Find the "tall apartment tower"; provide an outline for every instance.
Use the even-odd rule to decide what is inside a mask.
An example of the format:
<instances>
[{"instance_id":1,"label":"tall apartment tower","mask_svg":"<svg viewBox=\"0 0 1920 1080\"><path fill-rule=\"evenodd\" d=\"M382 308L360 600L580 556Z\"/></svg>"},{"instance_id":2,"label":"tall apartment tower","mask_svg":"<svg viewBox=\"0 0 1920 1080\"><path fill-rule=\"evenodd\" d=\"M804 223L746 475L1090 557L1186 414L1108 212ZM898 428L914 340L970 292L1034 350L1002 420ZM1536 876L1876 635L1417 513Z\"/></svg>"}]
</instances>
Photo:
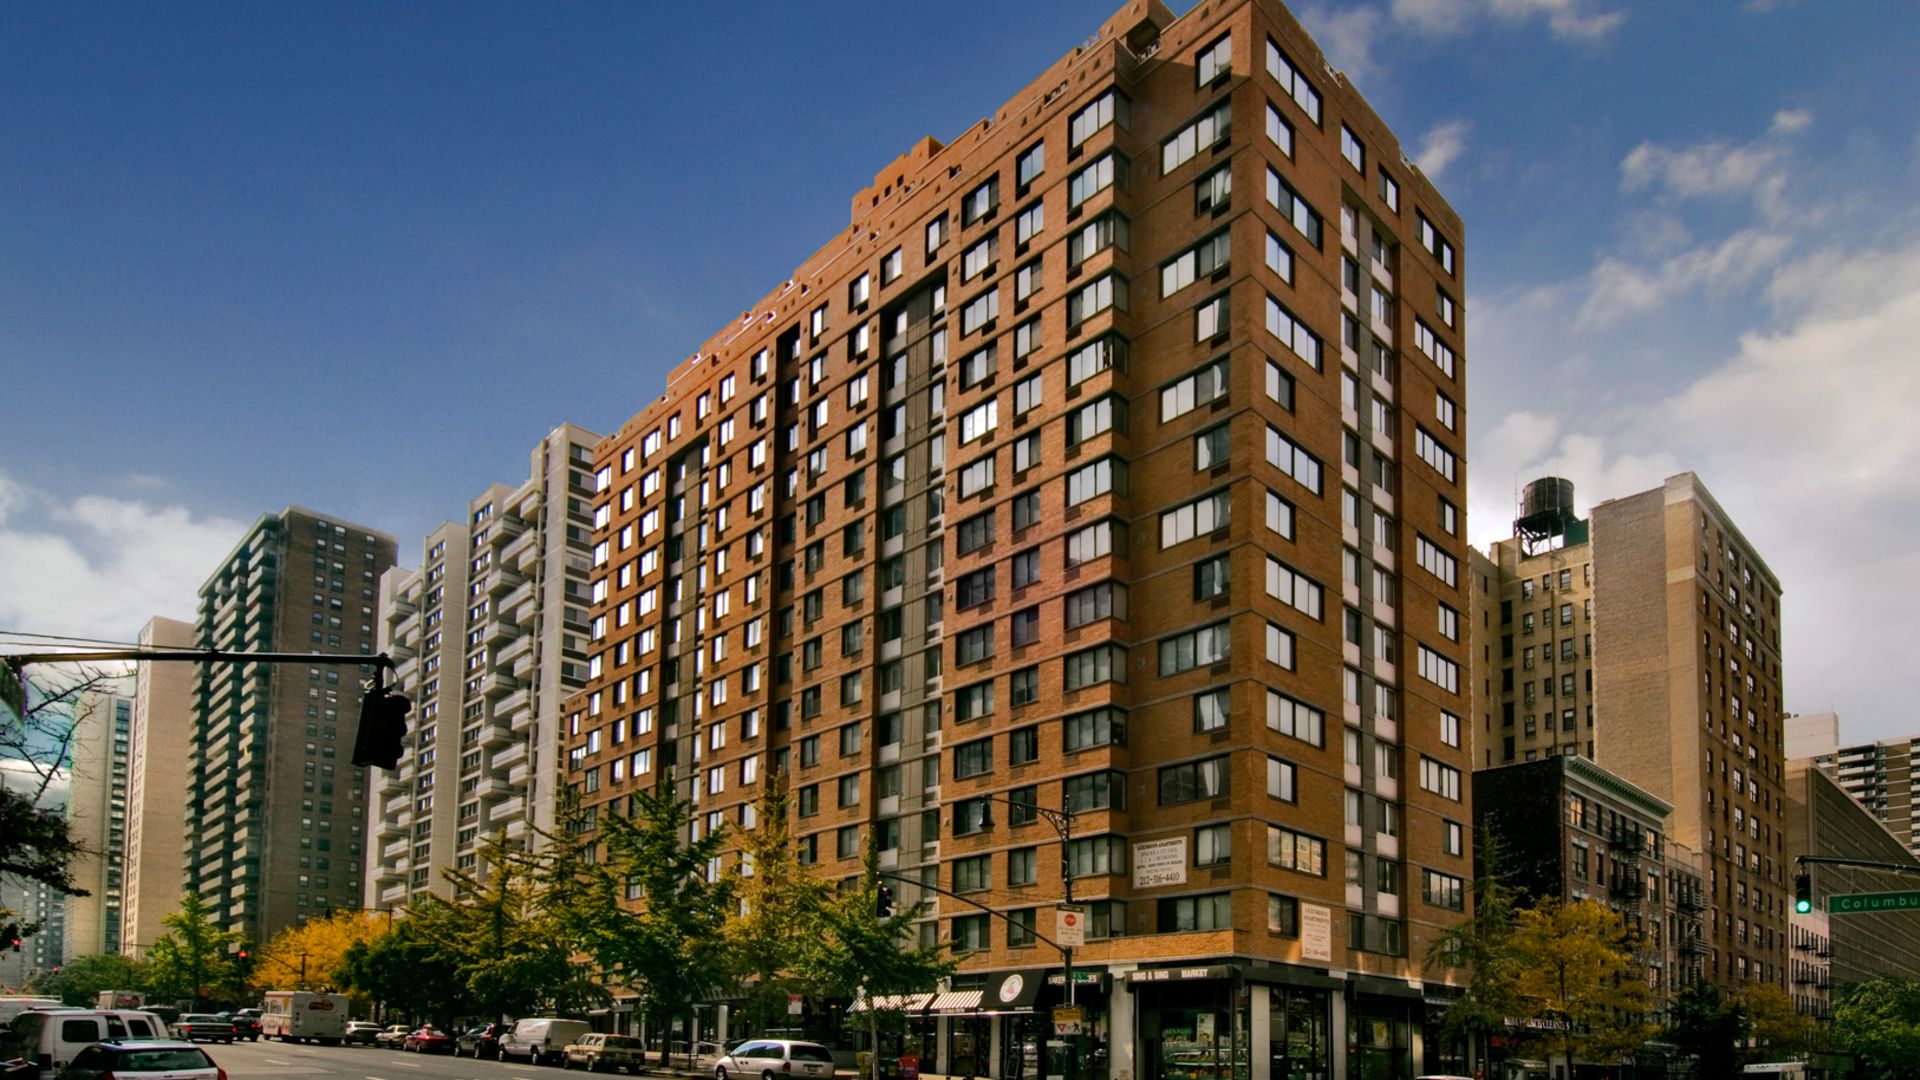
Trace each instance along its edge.
<instances>
[{"instance_id":1,"label":"tall apartment tower","mask_svg":"<svg viewBox=\"0 0 1920 1080\"><path fill-rule=\"evenodd\" d=\"M470 501L459 522L446 522L427 537L418 570L392 569L381 578L380 649L396 659L398 687L415 702L406 754L398 770L376 780L372 840L367 849L367 907L390 908L424 892L450 893L440 871L452 867L480 875L476 851L482 839L499 830L515 843L532 846L553 827L561 744L558 725L560 701L586 684L589 557L591 547L593 450L601 436L571 424L554 429L532 450L530 476L516 488L495 484Z\"/></svg>"},{"instance_id":2,"label":"tall apartment tower","mask_svg":"<svg viewBox=\"0 0 1920 1080\"><path fill-rule=\"evenodd\" d=\"M149 945L167 931L162 920L176 909L183 893L185 856L180 829L186 814L187 787L179 779L190 774L196 666L180 662L142 662L137 666L130 762L128 774L125 884L119 952L141 958ZM193 624L155 616L140 631L139 644L146 649L189 649L197 643Z\"/></svg>"},{"instance_id":3,"label":"tall apartment tower","mask_svg":"<svg viewBox=\"0 0 1920 1080\"><path fill-rule=\"evenodd\" d=\"M372 664L315 663L311 665L228 663L195 665L193 730L185 816L187 849L184 886L206 900L218 924L256 941L334 907L359 907L366 831L366 771L349 764L364 677L371 677ZM250 652L302 652L371 655L375 652L379 579L396 561L393 537L296 506L261 518L202 586L195 631L198 647Z\"/></svg>"},{"instance_id":4,"label":"tall apartment tower","mask_svg":"<svg viewBox=\"0 0 1920 1080\"><path fill-rule=\"evenodd\" d=\"M1920 738L1893 739L1841 747L1838 743L1838 719L1833 712L1805 715L1791 715L1786 718L1786 755L1789 760L1805 758L1832 777L1850 795L1886 826L1910 850L1920 855L1920 799L1916 799L1914 761L1920 754Z\"/></svg>"},{"instance_id":5,"label":"tall apartment tower","mask_svg":"<svg viewBox=\"0 0 1920 1080\"><path fill-rule=\"evenodd\" d=\"M117 678L79 693L73 703L74 737L70 751L67 809L70 835L88 852L72 861L74 883L88 895L67 896L63 958L118 952L121 938L125 881L129 781L134 704L134 680Z\"/></svg>"},{"instance_id":6,"label":"tall apartment tower","mask_svg":"<svg viewBox=\"0 0 1920 1080\"><path fill-rule=\"evenodd\" d=\"M925 138L853 197L851 225L670 374L665 390L597 449L588 688L567 707L568 780L593 812L623 811L630 793L670 776L696 808L698 830L753 828L752 800L775 772L792 784L799 849L831 879L853 875L870 836L887 871L966 895L1013 920L935 894L923 933L962 954L961 974L922 1016L930 1069L1007 1076L1062 990L1045 979L1064 872L1089 913L1075 981L1102 1075L1155 1075L1198 1053L1251 1062L1252 1077L1452 1068L1461 1060L1427 1036L1424 994L1445 995L1452 974L1423 971L1427 942L1462 915L1469 871L1462 629L1464 367L1461 222L1286 10L1270 0L1206 3L1177 19L1157 0L1134 0L1006 104L948 145Z\"/></svg>"}]
</instances>

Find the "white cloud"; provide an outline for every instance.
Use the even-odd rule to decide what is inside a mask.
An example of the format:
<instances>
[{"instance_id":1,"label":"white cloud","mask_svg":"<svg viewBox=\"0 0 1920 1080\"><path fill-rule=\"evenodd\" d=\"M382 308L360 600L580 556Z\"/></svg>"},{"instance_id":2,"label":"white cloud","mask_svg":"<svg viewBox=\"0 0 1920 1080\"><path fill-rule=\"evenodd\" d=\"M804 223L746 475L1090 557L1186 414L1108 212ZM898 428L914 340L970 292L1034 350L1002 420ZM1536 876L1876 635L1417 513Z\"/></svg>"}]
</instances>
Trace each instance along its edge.
<instances>
[{"instance_id":1,"label":"white cloud","mask_svg":"<svg viewBox=\"0 0 1920 1080\"><path fill-rule=\"evenodd\" d=\"M1301 22L1320 45L1333 66L1345 73L1350 83L1356 85L1371 78L1378 71L1374 50L1383 22L1381 9L1372 5L1362 4L1334 9L1321 5L1294 9Z\"/></svg>"},{"instance_id":2,"label":"white cloud","mask_svg":"<svg viewBox=\"0 0 1920 1080\"><path fill-rule=\"evenodd\" d=\"M1717 244L1699 246L1668 257L1652 267L1643 267L1616 257L1604 257L1591 273L1591 290L1577 317L1576 326L1585 329L1607 326L1624 317L1683 300L1700 290L1711 296L1723 296L1737 287L1752 284L1780 262L1791 242L1782 234L1750 229L1736 233Z\"/></svg>"},{"instance_id":3,"label":"white cloud","mask_svg":"<svg viewBox=\"0 0 1920 1080\"><path fill-rule=\"evenodd\" d=\"M1562 39L1581 40L1595 40L1608 36L1626 20L1626 13L1620 10L1606 11L1596 10L1581 0L1491 0L1491 8L1495 13L1511 19L1522 19L1544 14L1553 33Z\"/></svg>"},{"instance_id":4,"label":"white cloud","mask_svg":"<svg viewBox=\"0 0 1920 1080\"><path fill-rule=\"evenodd\" d=\"M1813 113L1808 109L1786 109L1775 112L1769 132L1778 135L1796 134L1812 125L1814 118Z\"/></svg>"},{"instance_id":5,"label":"white cloud","mask_svg":"<svg viewBox=\"0 0 1920 1080\"><path fill-rule=\"evenodd\" d=\"M1426 32L1453 33L1463 29L1475 10L1471 0L1392 0L1391 11L1395 20Z\"/></svg>"},{"instance_id":6,"label":"white cloud","mask_svg":"<svg viewBox=\"0 0 1920 1080\"><path fill-rule=\"evenodd\" d=\"M0 474L0 629L127 641L154 615L191 619L199 586L244 533L245 523L215 518L197 518L180 506L159 506L102 495L86 495L63 502Z\"/></svg>"},{"instance_id":7,"label":"white cloud","mask_svg":"<svg viewBox=\"0 0 1920 1080\"><path fill-rule=\"evenodd\" d=\"M1471 123L1463 119L1456 119L1437 125L1423 135L1414 154L1415 163L1429 179L1437 181L1449 166L1465 151L1467 135L1471 128Z\"/></svg>"},{"instance_id":8,"label":"white cloud","mask_svg":"<svg viewBox=\"0 0 1920 1080\"><path fill-rule=\"evenodd\" d=\"M1783 582L1787 708L1839 707L1851 738L1883 737L1905 730L1909 717L1867 711L1904 700L1905 584L1920 579L1920 424L1920 365L1912 362L1912 342L1920 339L1920 240L1887 249L1821 251L1778 268L1770 275L1776 292L1818 279L1831 286L1798 294L1791 318L1776 330L1744 334L1719 363L1664 398L1607 412L1513 413L1485 430L1474 445L1472 461L1483 466L1470 499L1470 526L1479 545L1508 533L1514 482L1555 473L1575 480L1582 507L1652 487L1676 471L1697 472ZM1879 283L1863 295L1848 285L1871 279Z\"/></svg>"}]
</instances>

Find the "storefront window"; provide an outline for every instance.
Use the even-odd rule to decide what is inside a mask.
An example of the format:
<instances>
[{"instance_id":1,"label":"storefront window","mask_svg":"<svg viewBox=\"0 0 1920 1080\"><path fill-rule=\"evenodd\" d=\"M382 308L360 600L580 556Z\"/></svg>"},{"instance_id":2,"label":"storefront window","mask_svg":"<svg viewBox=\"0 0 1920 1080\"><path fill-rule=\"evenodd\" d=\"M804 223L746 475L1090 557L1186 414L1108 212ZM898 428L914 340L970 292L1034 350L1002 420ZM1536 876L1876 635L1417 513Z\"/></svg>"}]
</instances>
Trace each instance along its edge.
<instances>
[{"instance_id":1,"label":"storefront window","mask_svg":"<svg viewBox=\"0 0 1920 1080\"><path fill-rule=\"evenodd\" d=\"M1326 1080L1330 1075L1330 1047L1327 1036L1329 1002L1327 991L1274 986L1270 992L1270 1073L1272 1080Z\"/></svg>"},{"instance_id":2,"label":"storefront window","mask_svg":"<svg viewBox=\"0 0 1920 1080\"><path fill-rule=\"evenodd\" d=\"M1411 1066L1406 1008L1388 1002L1363 998L1351 1005L1348 1018L1349 1076L1355 1080L1394 1080L1411 1074Z\"/></svg>"}]
</instances>

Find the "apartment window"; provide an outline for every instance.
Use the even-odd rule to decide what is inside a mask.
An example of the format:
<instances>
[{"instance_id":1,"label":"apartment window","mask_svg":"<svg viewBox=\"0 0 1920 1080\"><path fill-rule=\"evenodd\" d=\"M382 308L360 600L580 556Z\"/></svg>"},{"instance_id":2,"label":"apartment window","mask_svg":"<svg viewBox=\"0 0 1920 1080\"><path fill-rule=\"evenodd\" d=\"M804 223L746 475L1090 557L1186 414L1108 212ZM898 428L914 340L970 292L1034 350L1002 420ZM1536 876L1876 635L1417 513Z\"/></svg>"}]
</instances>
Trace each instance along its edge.
<instances>
[{"instance_id":1,"label":"apartment window","mask_svg":"<svg viewBox=\"0 0 1920 1080\"><path fill-rule=\"evenodd\" d=\"M1418 649L1419 672L1422 677L1450 692L1458 694L1459 671L1458 664L1422 644Z\"/></svg>"},{"instance_id":2,"label":"apartment window","mask_svg":"<svg viewBox=\"0 0 1920 1080\"><path fill-rule=\"evenodd\" d=\"M990 602L994 596L994 571L991 566L961 576L956 584L955 597L955 606L957 610L967 610Z\"/></svg>"},{"instance_id":3,"label":"apartment window","mask_svg":"<svg viewBox=\"0 0 1920 1080\"><path fill-rule=\"evenodd\" d=\"M1013 528L1016 533L1029 527L1039 519L1039 491L1027 491L1016 495L1010 501L1012 509Z\"/></svg>"},{"instance_id":4,"label":"apartment window","mask_svg":"<svg viewBox=\"0 0 1920 1080\"><path fill-rule=\"evenodd\" d=\"M1296 898L1269 893L1267 909L1268 928L1270 932L1283 937L1299 937L1299 913L1298 902Z\"/></svg>"},{"instance_id":5,"label":"apartment window","mask_svg":"<svg viewBox=\"0 0 1920 1080\"><path fill-rule=\"evenodd\" d=\"M1194 697L1194 731L1199 732L1209 732L1226 728L1230 718L1230 691L1225 687L1208 690Z\"/></svg>"},{"instance_id":6,"label":"apartment window","mask_svg":"<svg viewBox=\"0 0 1920 1080\"><path fill-rule=\"evenodd\" d=\"M1034 666L1015 671L1009 676L1008 690L1011 707L1019 707L1029 704L1038 699L1039 689L1039 668Z\"/></svg>"},{"instance_id":7,"label":"apartment window","mask_svg":"<svg viewBox=\"0 0 1920 1080\"><path fill-rule=\"evenodd\" d=\"M1273 296L1269 295L1266 300L1266 329L1292 352L1316 370L1321 368L1321 339L1305 326L1303 322Z\"/></svg>"},{"instance_id":8,"label":"apartment window","mask_svg":"<svg viewBox=\"0 0 1920 1080\"><path fill-rule=\"evenodd\" d=\"M1077 385L1094 375L1112 368L1126 369L1126 343L1124 339L1108 335L1081 346L1068 355L1068 386Z\"/></svg>"},{"instance_id":9,"label":"apartment window","mask_svg":"<svg viewBox=\"0 0 1920 1080\"><path fill-rule=\"evenodd\" d=\"M1066 439L1069 446L1074 445L1092 438L1118 426L1123 433L1126 428L1127 405L1125 399L1112 395L1107 395L1078 407L1068 414L1066 422Z\"/></svg>"},{"instance_id":10,"label":"apartment window","mask_svg":"<svg viewBox=\"0 0 1920 1080\"><path fill-rule=\"evenodd\" d=\"M961 331L964 336L976 332L997 318L998 310L998 288L989 288L987 291L967 302L961 309Z\"/></svg>"},{"instance_id":11,"label":"apartment window","mask_svg":"<svg viewBox=\"0 0 1920 1080\"><path fill-rule=\"evenodd\" d=\"M1016 416L1024 415L1042 403L1044 382L1041 375L1037 373L1014 384L1014 412Z\"/></svg>"},{"instance_id":12,"label":"apartment window","mask_svg":"<svg viewBox=\"0 0 1920 1080\"><path fill-rule=\"evenodd\" d=\"M1398 213L1400 208L1400 189L1398 184L1383 168L1378 171L1380 196L1391 211Z\"/></svg>"},{"instance_id":13,"label":"apartment window","mask_svg":"<svg viewBox=\"0 0 1920 1080\"><path fill-rule=\"evenodd\" d=\"M1266 119L1265 130L1268 138L1289 158L1294 157L1294 129L1275 106L1268 104L1266 108Z\"/></svg>"},{"instance_id":14,"label":"apartment window","mask_svg":"<svg viewBox=\"0 0 1920 1080\"><path fill-rule=\"evenodd\" d=\"M1069 293L1067 300L1067 322L1070 329L1077 327L1086 320L1108 309L1126 310L1128 305L1128 279L1115 274L1106 274Z\"/></svg>"},{"instance_id":15,"label":"apartment window","mask_svg":"<svg viewBox=\"0 0 1920 1080\"><path fill-rule=\"evenodd\" d=\"M1199 406L1228 395L1228 360L1223 358L1207 364L1161 390L1161 423L1167 423Z\"/></svg>"},{"instance_id":16,"label":"apartment window","mask_svg":"<svg viewBox=\"0 0 1920 1080\"><path fill-rule=\"evenodd\" d=\"M1126 649L1116 645L1102 645L1068 655L1063 662L1063 686L1068 692L1110 681L1125 682Z\"/></svg>"},{"instance_id":17,"label":"apartment window","mask_svg":"<svg viewBox=\"0 0 1920 1080\"><path fill-rule=\"evenodd\" d=\"M1068 262L1070 268L1076 268L1095 255L1110 248L1128 250L1130 226L1129 220L1117 211L1109 210L1092 219L1068 236Z\"/></svg>"},{"instance_id":18,"label":"apartment window","mask_svg":"<svg viewBox=\"0 0 1920 1080\"><path fill-rule=\"evenodd\" d=\"M1271 557L1266 560L1266 587L1269 595L1316 620L1323 617L1324 591L1320 584Z\"/></svg>"},{"instance_id":19,"label":"apartment window","mask_svg":"<svg viewBox=\"0 0 1920 1080\"><path fill-rule=\"evenodd\" d=\"M1270 729L1292 738L1317 746L1324 746L1324 715L1320 710L1270 688L1266 693L1267 725Z\"/></svg>"},{"instance_id":20,"label":"apartment window","mask_svg":"<svg viewBox=\"0 0 1920 1080\"><path fill-rule=\"evenodd\" d=\"M1363 144L1347 125L1341 124L1341 155L1355 170L1365 174L1365 149Z\"/></svg>"},{"instance_id":21,"label":"apartment window","mask_svg":"<svg viewBox=\"0 0 1920 1080\"><path fill-rule=\"evenodd\" d=\"M1231 863L1231 829L1229 824L1222 823L1195 828L1195 866L1221 866Z\"/></svg>"},{"instance_id":22,"label":"apartment window","mask_svg":"<svg viewBox=\"0 0 1920 1080\"><path fill-rule=\"evenodd\" d=\"M1321 95L1310 84L1286 55L1269 39L1266 44L1266 64L1268 73L1310 120L1317 126L1321 123L1322 107Z\"/></svg>"},{"instance_id":23,"label":"apartment window","mask_svg":"<svg viewBox=\"0 0 1920 1080\"><path fill-rule=\"evenodd\" d=\"M1126 847L1123 838L1105 835L1076 839L1069 844L1066 859L1068 875L1075 878L1109 874L1124 874L1126 870ZM1092 930L1098 935L1097 924Z\"/></svg>"},{"instance_id":24,"label":"apartment window","mask_svg":"<svg viewBox=\"0 0 1920 1080\"><path fill-rule=\"evenodd\" d=\"M981 438L992 432L997 425L997 400L990 399L962 413L959 418L960 436L960 443L964 445Z\"/></svg>"},{"instance_id":25,"label":"apartment window","mask_svg":"<svg viewBox=\"0 0 1920 1080\"><path fill-rule=\"evenodd\" d=\"M1416 319L1414 337L1416 348L1424 355L1434 362L1441 372L1451 379L1455 373L1455 354L1452 348L1437 337L1432 329L1422 320Z\"/></svg>"},{"instance_id":26,"label":"apartment window","mask_svg":"<svg viewBox=\"0 0 1920 1080\"><path fill-rule=\"evenodd\" d=\"M1115 91L1109 90L1070 117L1070 146L1077 148L1094 134L1108 126L1116 123L1123 128L1127 127L1128 99Z\"/></svg>"},{"instance_id":27,"label":"apartment window","mask_svg":"<svg viewBox=\"0 0 1920 1080\"><path fill-rule=\"evenodd\" d=\"M1455 271L1455 250L1451 242L1441 235L1424 213L1418 213L1417 218L1418 232L1420 243L1436 260L1447 274L1452 275Z\"/></svg>"},{"instance_id":28,"label":"apartment window","mask_svg":"<svg viewBox=\"0 0 1920 1080\"><path fill-rule=\"evenodd\" d=\"M1069 208L1077 208L1096 195L1117 184L1125 187L1127 176L1127 160L1116 153L1109 152L1071 175L1069 182Z\"/></svg>"},{"instance_id":29,"label":"apartment window","mask_svg":"<svg viewBox=\"0 0 1920 1080\"><path fill-rule=\"evenodd\" d=\"M860 800L860 776L856 774L848 774L837 779L837 806L844 808L858 805Z\"/></svg>"},{"instance_id":30,"label":"apartment window","mask_svg":"<svg viewBox=\"0 0 1920 1080\"><path fill-rule=\"evenodd\" d=\"M1228 267L1231 253L1230 234L1225 230L1221 230L1196 244L1161 266L1161 285L1163 298L1170 296L1201 278L1208 277Z\"/></svg>"},{"instance_id":31,"label":"apartment window","mask_svg":"<svg viewBox=\"0 0 1920 1080\"><path fill-rule=\"evenodd\" d=\"M1232 188L1231 164L1222 164L1204 174L1195 182L1195 214L1222 213L1230 205Z\"/></svg>"},{"instance_id":32,"label":"apartment window","mask_svg":"<svg viewBox=\"0 0 1920 1080\"><path fill-rule=\"evenodd\" d=\"M1045 229L1045 208L1042 202L1036 201L1017 212L1016 219L1016 242L1024 246Z\"/></svg>"},{"instance_id":33,"label":"apartment window","mask_svg":"<svg viewBox=\"0 0 1920 1080\"><path fill-rule=\"evenodd\" d=\"M1015 766L1033 763L1039 759L1038 726L1030 726L1009 732L1008 763Z\"/></svg>"},{"instance_id":34,"label":"apartment window","mask_svg":"<svg viewBox=\"0 0 1920 1080\"><path fill-rule=\"evenodd\" d=\"M994 713L994 689L992 681L989 680L961 688L956 692L955 703L956 721L963 723Z\"/></svg>"},{"instance_id":35,"label":"apartment window","mask_svg":"<svg viewBox=\"0 0 1920 1080\"><path fill-rule=\"evenodd\" d=\"M1021 153L1016 160L1016 182L1023 189L1027 186L1045 170L1045 143L1037 143Z\"/></svg>"},{"instance_id":36,"label":"apartment window","mask_svg":"<svg viewBox=\"0 0 1920 1080\"><path fill-rule=\"evenodd\" d=\"M961 631L955 638L956 665L966 665L987 659L994 655L993 626L990 624Z\"/></svg>"},{"instance_id":37,"label":"apartment window","mask_svg":"<svg viewBox=\"0 0 1920 1080\"><path fill-rule=\"evenodd\" d=\"M1460 801L1460 770L1422 755L1420 762L1420 785L1422 789L1454 801Z\"/></svg>"},{"instance_id":38,"label":"apartment window","mask_svg":"<svg viewBox=\"0 0 1920 1080\"><path fill-rule=\"evenodd\" d=\"M1323 218L1276 172L1269 168L1266 175L1266 197L1271 206L1279 210L1314 248L1319 249L1322 243Z\"/></svg>"},{"instance_id":39,"label":"apartment window","mask_svg":"<svg viewBox=\"0 0 1920 1080\"><path fill-rule=\"evenodd\" d=\"M1227 554L1222 554L1194 563L1194 600L1206 600L1228 594L1230 578L1230 560Z\"/></svg>"},{"instance_id":40,"label":"apartment window","mask_svg":"<svg viewBox=\"0 0 1920 1080\"><path fill-rule=\"evenodd\" d=\"M967 555L993 542L995 529L995 511L989 510L962 521L956 528L956 550L959 555Z\"/></svg>"},{"instance_id":41,"label":"apartment window","mask_svg":"<svg viewBox=\"0 0 1920 1080\"><path fill-rule=\"evenodd\" d=\"M1076 566L1092 560L1113 554L1116 541L1120 544L1120 554L1125 555L1125 529L1117 528L1112 520L1108 519L1093 523L1068 535L1066 561L1068 566Z\"/></svg>"},{"instance_id":42,"label":"apartment window","mask_svg":"<svg viewBox=\"0 0 1920 1080\"><path fill-rule=\"evenodd\" d=\"M1325 877L1326 843L1323 839L1270 824L1267 830L1269 864L1313 876Z\"/></svg>"},{"instance_id":43,"label":"apartment window","mask_svg":"<svg viewBox=\"0 0 1920 1080\"><path fill-rule=\"evenodd\" d=\"M967 464L960 469L959 480L960 493L962 497L969 497L984 491L991 487L994 481L994 456L990 453Z\"/></svg>"},{"instance_id":44,"label":"apartment window","mask_svg":"<svg viewBox=\"0 0 1920 1080\"><path fill-rule=\"evenodd\" d=\"M1455 455L1422 427L1417 426L1415 443L1418 456L1450 483L1455 481L1457 465Z\"/></svg>"},{"instance_id":45,"label":"apartment window","mask_svg":"<svg viewBox=\"0 0 1920 1080\"><path fill-rule=\"evenodd\" d=\"M1230 101L1222 100L1162 143L1163 175L1171 173L1198 154L1228 140L1230 136Z\"/></svg>"},{"instance_id":46,"label":"apartment window","mask_svg":"<svg viewBox=\"0 0 1920 1080\"><path fill-rule=\"evenodd\" d=\"M992 770L992 739L988 737L963 744L955 748L953 760L953 774L956 779L963 779L984 774Z\"/></svg>"},{"instance_id":47,"label":"apartment window","mask_svg":"<svg viewBox=\"0 0 1920 1080\"><path fill-rule=\"evenodd\" d=\"M844 757L856 755L861 751L861 725L857 721L840 727L838 731L839 753Z\"/></svg>"},{"instance_id":48,"label":"apartment window","mask_svg":"<svg viewBox=\"0 0 1920 1080\"><path fill-rule=\"evenodd\" d=\"M958 367L958 375L961 389L965 390L976 386L995 373L997 357L997 343L991 342L961 358Z\"/></svg>"},{"instance_id":49,"label":"apartment window","mask_svg":"<svg viewBox=\"0 0 1920 1080\"><path fill-rule=\"evenodd\" d=\"M1272 427L1267 427L1266 454L1268 462L1309 490L1317 494L1321 491L1322 466L1319 460Z\"/></svg>"},{"instance_id":50,"label":"apartment window","mask_svg":"<svg viewBox=\"0 0 1920 1080\"><path fill-rule=\"evenodd\" d=\"M1081 467L1068 474L1066 481L1068 507L1076 506L1088 500L1110 492L1125 496L1127 473L1125 460L1108 457Z\"/></svg>"},{"instance_id":51,"label":"apartment window","mask_svg":"<svg viewBox=\"0 0 1920 1080\"><path fill-rule=\"evenodd\" d=\"M1417 536L1416 541L1416 554L1418 563L1430 573L1450 587L1457 587L1457 560L1452 556L1423 536Z\"/></svg>"},{"instance_id":52,"label":"apartment window","mask_svg":"<svg viewBox=\"0 0 1920 1080\"><path fill-rule=\"evenodd\" d=\"M997 235L989 235L963 252L962 257L961 282L967 282L988 272L996 262L998 251Z\"/></svg>"},{"instance_id":53,"label":"apartment window","mask_svg":"<svg viewBox=\"0 0 1920 1080\"><path fill-rule=\"evenodd\" d=\"M1036 258L1018 267L1015 273L1015 299L1022 302L1028 300L1044 283L1043 259ZM1022 334L1026 345L1025 350L1016 350L1016 356L1022 356L1039 345L1039 325L1037 319L1023 325L1017 333Z\"/></svg>"},{"instance_id":54,"label":"apartment window","mask_svg":"<svg viewBox=\"0 0 1920 1080\"><path fill-rule=\"evenodd\" d=\"M968 192L962 199L962 226L970 226L986 218L997 207L999 191L997 177L993 177Z\"/></svg>"},{"instance_id":55,"label":"apartment window","mask_svg":"<svg viewBox=\"0 0 1920 1080\"><path fill-rule=\"evenodd\" d=\"M1267 760L1267 788L1269 796L1289 803L1297 801L1297 769L1295 764L1270 756Z\"/></svg>"},{"instance_id":56,"label":"apartment window","mask_svg":"<svg viewBox=\"0 0 1920 1080\"><path fill-rule=\"evenodd\" d=\"M1198 52L1195 57L1197 85L1206 86L1231 73L1231 35L1224 35Z\"/></svg>"},{"instance_id":57,"label":"apartment window","mask_svg":"<svg viewBox=\"0 0 1920 1080\"><path fill-rule=\"evenodd\" d=\"M926 230L926 249L930 261L948 236L948 217L943 213L928 224Z\"/></svg>"},{"instance_id":58,"label":"apartment window","mask_svg":"<svg viewBox=\"0 0 1920 1080\"><path fill-rule=\"evenodd\" d=\"M1070 715L1063 720L1063 745L1068 752L1094 747L1125 744L1125 714L1118 709L1104 708Z\"/></svg>"},{"instance_id":59,"label":"apartment window","mask_svg":"<svg viewBox=\"0 0 1920 1080\"><path fill-rule=\"evenodd\" d=\"M1461 912L1464 908L1464 882L1461 878L1428 869L1423 871L1423 899L1427 905Z\"/></svg>"},{"instance_id":60,"label":"apartment window","mask_svg":"<svg viewBox=\"0 0 1920 1080\"><path fill-rule=\"evenodd\" d=\"M1101 771L1068 778L1062 784L1063 806L1069 811L1078 813L1102 809L1125 809L1126 775L1115 771Z\"/></svg>"},{"instance_id":61,"label":"apartment window","mask_svg":"<svg viewBox=\"0 0 1920 1080\"><path fill-rule=\"evenodd\" d=\"M1228 659L1230 643L1229 624L1224 621L1163 639L1159 643L1159 671L1162 676L1180 673L1197 667L1224 662Z\"/></svg>"},{"instance_id":62,"label":"apartment window","mask_svg":"<svg viewBox=\"0 0 1920 1080\"><path fill-rule=\"evenodd\" d=\"M1160 805L1164 806L1225 797L1230 793L1230 775L1227 755L1214 757L1161 768L1158 772L1158 792Z\"/></svg>"}]
</instances>

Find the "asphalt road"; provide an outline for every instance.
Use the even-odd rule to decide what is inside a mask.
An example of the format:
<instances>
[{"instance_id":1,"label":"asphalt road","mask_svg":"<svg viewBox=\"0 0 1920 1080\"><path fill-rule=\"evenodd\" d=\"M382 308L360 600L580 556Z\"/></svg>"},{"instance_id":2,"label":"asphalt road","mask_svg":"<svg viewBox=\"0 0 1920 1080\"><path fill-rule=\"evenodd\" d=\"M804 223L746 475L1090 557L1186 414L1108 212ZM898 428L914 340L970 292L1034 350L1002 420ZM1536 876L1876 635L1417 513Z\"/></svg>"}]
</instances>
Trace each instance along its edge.
<instances>
[{"instance_id":1,"label":"asphalt road","mask_svg":"<svg viewBox=\"0 0 1920 1080\"><path fill-rule=\"evenodd\" d=\"M358 1046L326 1047L263 1041L201 1045L232 1080L466 1080L556 1080L564 1074L556 1067L452 1057L445 1054L415 1054L395 1050Z\"/></svg>"}]
</instances>

